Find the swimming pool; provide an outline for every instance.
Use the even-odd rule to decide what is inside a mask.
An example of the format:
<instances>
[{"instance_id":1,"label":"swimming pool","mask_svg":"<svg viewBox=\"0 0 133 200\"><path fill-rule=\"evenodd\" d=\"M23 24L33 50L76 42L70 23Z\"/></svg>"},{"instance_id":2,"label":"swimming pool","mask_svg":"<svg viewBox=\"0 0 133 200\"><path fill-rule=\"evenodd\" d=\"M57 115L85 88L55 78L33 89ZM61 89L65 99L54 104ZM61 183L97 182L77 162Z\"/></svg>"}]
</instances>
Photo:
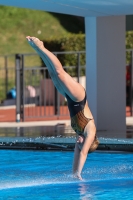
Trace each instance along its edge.
<instances>
[{"instance_id":1,"label":"swimming pool","mask_svg":"<svg viewBox=\"0 0 133 200\"><path fill-rule=\"evenodd\" d=\"M84 181L79 181L72 178L71 172L73 157L73 152L66 152L58 151L54 152L48 151L42 151L0 150L0 156L1 160L0 165L0 199L10 199L20 200L24 199L33 200L49 200L53 199L66 200L75 200L79 199L84 200L91 200L120 199L124 199L133 200L133 153L115 152L96 152L89 155L82 174Z\"/></svg>"}]
</instances>

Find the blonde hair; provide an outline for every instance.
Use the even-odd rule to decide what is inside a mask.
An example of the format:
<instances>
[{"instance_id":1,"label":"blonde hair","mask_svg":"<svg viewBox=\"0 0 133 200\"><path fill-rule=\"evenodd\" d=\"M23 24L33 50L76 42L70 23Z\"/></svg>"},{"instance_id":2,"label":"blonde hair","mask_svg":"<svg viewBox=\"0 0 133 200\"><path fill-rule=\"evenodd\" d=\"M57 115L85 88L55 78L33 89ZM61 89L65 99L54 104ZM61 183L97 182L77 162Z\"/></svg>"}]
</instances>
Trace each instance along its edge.
<instances>
[{"instance_id":1,"label":"blonde hair","mask_svg":"<svg viewBox=\"0 0 133 200\"><path fill-rule=\"evenodd\" d=\"M99 141L96 135L95 138L91 146L90 145L89 153L90 153L96 150L99 144Z\"/></svg>"}]
</instances>

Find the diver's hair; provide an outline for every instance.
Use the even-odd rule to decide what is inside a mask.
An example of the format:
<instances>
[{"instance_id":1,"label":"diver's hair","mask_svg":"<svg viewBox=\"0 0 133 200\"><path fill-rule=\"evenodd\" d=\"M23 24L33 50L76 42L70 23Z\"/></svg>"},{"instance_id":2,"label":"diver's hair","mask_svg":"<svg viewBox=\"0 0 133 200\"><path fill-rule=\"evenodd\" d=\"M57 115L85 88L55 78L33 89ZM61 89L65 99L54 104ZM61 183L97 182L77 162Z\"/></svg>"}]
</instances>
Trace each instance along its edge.
<instances>
[{"instance_id":1,"label":"diver's hair","mask_svg":"<svg viewBox=\"0 0 133 200\"><path fill-rule=\"evenodd\" d=\"M96 135L95 138L89 150L89 154L90 153L96 150L99 144L99 141Z\"/></svg>"}]
</instances>

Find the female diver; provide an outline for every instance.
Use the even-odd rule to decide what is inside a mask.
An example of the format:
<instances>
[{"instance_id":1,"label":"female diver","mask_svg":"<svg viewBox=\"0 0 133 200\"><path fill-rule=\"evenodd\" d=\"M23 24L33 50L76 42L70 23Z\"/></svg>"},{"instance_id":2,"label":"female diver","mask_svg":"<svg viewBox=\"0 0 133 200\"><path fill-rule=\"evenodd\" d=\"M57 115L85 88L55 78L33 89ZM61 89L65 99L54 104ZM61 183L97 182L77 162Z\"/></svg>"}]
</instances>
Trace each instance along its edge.
<instances>
[{"instance_id":1,"label":"female diver","mask_svg":"<svg viewBox=\"0 0 133 200\"><path fill-rule=\"evenodd\" d=\"M87 99L85 90L82 85L81 85L72 78L69 74L65 72L60 62L55 55L45 48L42 41L35 37L28 36L26 37L28 42L31 46L39 55L47 66L49 73L55 86L60 93L67 99L69 111L70 112L71 124L72 128L73 128L77 135L74 153L73 170L73 176L81 180L82 180L81 173L86 160L88 152L91 152L95 150L98 146L99 142L96 136L96 128L94 120L86 99Z\"/></svg>"}]
</instances>

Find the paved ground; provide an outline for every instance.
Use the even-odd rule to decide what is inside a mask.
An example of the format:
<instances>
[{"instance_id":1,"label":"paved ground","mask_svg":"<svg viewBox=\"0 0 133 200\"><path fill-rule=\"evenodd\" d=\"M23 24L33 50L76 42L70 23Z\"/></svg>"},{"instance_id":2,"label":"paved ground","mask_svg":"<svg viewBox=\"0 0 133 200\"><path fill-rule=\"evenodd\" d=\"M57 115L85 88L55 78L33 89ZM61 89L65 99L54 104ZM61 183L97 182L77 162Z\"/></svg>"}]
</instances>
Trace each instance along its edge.
<instances>
[{"instance_id":1,"label":"paved ground","mask_svg":"<svg viewBox=\"0 0 133 200\"><path fill-rule=\"evenodd\" d=\"M57 120L41 121L36 121L32 122L34 121L28 122L2 122L0 123L0 127L25 127L32 126L30 127L39 126L45 126L54 125L52 126L59 124L64 124L68 126L69 124L70 126L70 120L68 119L62 120L64 119L59 119L61 120ZM133 126L133 117L126 117L126 125L129 126Z\"/></svg>"},{"instance_id":2,"label":"paved ground","mask_svg":"<svg viewBox=\"0 0 133 200\"><path fill-rule=\"evenodd\" d=\"M45 136L52 136L53 134L53 132L55 136L60 134L61 135L65 135L69 136L70 135L74 135L74 131L72 129L70 125L70 120L54 120L50 121L45 121L27 122L4 122L0 123L0 136L2 132L3 133L7 133L2 136L8 136L8 137L17 135L20 136L36 137ZM103 131L97 130L97 133L98 137L113 138L133 138L133 117L126 117L126 124L127 130L125 134L125 132L111 131Z\"/></svg>"},{"instance_id":3,"label":"paved ground","mask_svg":"<svg viewBox=\"0 0 133 200\"><path fill-rule=\"evenodd\" d=\"M0 149L28 149L43 150L41 149L48 150L58 150L56 149L65 150L73 150L75 142L75 134L70 125L70 120L61 118L57 120L57 118L53 118L49 120L45 118L45 120L41 121L33 121L19 122L15 122L15 109L9 108L11 109L0 109ZM129 151L133 152L133 117L129 117L127 114L126 119L126 125L127 129L126 133L116 131L110 132L112 131L97 131L97 135L99 139L100 143L98 150L102 150L109 151L107 150L120 151ZM7 122L3 122L6 118ZM54 133L54 138L53 136Z\"/></svg>"},{"instance_id":4,"label":"paved ground","mask_svg":"<svg viewBox=\"0 0 133 200\"><path fill-rule=\"evenodd\" d=\"M60 118L55 117L47 118L39 118L35 119L31 121L20 122L16 122L16 116L15 118L16 112L15 114L15 109L11 107L12 108L4 109L0 108L0 133L1 135L1 130L5 130L1 128L5 128L9 130L6 130L7 137L8 136L8 132L13 132L15 128L20 128L22 129L18 131L22 131L24 134L25 136L25 132L41 132L43 136L46 132L49 134L54 132L64 134L72 134L74 133L70 125L70 123L69 116L62 118L64 117L58 117ZM121 132L112 132L102 131L98 130L97 133L99 137L103 137L107 138L111 137L124 138L133 138L133 117L130 117L129 114L129 108L126 108L126 121L127 129L126 134ZM16 133L19 134L17 129ZM27 126L27 130L26 128Z\"/></svg>"}]
</instances>

